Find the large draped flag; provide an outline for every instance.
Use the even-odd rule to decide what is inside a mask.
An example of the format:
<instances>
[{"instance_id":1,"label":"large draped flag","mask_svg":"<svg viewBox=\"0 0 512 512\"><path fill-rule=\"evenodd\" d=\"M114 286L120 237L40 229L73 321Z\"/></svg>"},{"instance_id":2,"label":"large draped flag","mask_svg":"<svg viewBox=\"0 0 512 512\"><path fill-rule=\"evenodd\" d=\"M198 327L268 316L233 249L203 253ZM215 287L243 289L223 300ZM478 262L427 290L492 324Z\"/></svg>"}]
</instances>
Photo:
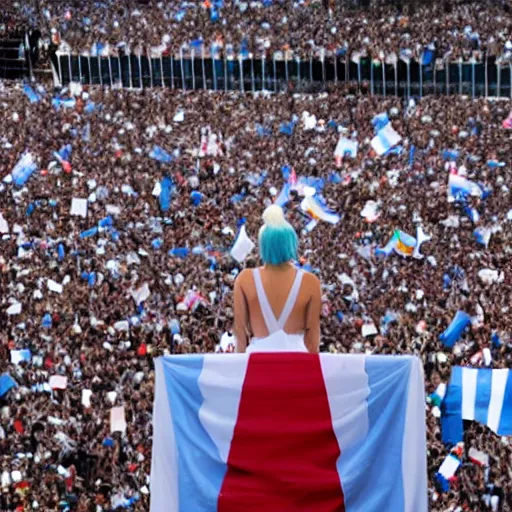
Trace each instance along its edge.
<instances>
[{"instance_id":1,"label":"large draped flag","mask_svg":"<svg viewBox=\"0 0 512 512\"><path fill-rule=\"evenodd\" d=\"M454 366L452 370L451 378L449 382L441 409L442 415L442 437L445 444L453 445L463 440L463 420L475 421L485 425L498 435L507 436L512 435L512 371L504 369L474 368Z\"/></svg>"},{"instance_id":2,"label":"large draped flag","mask_svg":"<svg viewBox=\"0 0 512 512\"><path fill-rule=\"evenodd\" d=\"M212 354L162 357L155 360L156 382L153 423L153 456L151 474L151 512L424 512L428 510L423 368L419 359L411 356L402 357L293 353L256 353L252 354Z\"/></svg>"}]
</instances>

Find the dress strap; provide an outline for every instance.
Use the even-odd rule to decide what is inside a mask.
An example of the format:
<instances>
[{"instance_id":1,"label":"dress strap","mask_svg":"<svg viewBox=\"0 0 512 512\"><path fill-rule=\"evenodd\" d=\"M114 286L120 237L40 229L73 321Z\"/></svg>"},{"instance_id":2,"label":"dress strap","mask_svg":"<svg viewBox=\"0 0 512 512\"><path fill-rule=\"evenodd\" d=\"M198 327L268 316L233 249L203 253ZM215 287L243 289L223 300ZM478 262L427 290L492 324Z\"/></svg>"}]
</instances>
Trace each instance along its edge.
<instances>
[{"instance_id":1,"label":"dress strap","mask_svg":"<svg viewBox=\"0 0 512 512\"><path fill-rule=\"evenodd\" d=\"M272 334L284 328L289 317L295 305L300 289L304 273L302 270L297 270L295 278L291 289L284 307L278 321L273 312L264 289L259 269L254 269L253 274L255 285L260 306L269 334Z\"/></svg>"},{"instance_id":2,"label":"dress strap","mask_svg":"<svg viewBox=\"0 0 512 512\"><path fill-rule=\"evenodd\" d=\"M258 268L253 270L253 276L255 284L257 294L260 306L265 323L270 335L279 330L278 322L277 321L270 305L263 286L259 269Z\"/></svg>"},{"instance_id":3,"label":"dress strap","mask_svg":"<svg viewBox=\"0 0 512 512\"><path fill-rule=\"evenodd\" d=\"M291 289L284 307L279 318L277 322L278 329L284 329L287 321L294 307L298 297L304 273L300 268L297 272Z\"/></svg>"}]
</instances>

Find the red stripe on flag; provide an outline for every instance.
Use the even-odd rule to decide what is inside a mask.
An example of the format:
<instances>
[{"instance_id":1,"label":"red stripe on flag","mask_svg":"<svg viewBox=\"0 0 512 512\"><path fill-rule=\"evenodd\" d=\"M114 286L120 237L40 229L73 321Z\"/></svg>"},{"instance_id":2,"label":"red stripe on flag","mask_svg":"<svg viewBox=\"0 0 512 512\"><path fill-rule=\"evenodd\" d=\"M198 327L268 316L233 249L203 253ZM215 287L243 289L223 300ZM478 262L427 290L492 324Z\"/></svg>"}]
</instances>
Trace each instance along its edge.
<instances>
[{"instance_id":1,"label":"red stripe on flag","mask_svg":"<svg viewBox=\"0 0 512 512\"><path fill-rule=\"evenodd\" d=\"M240 402L238 417L228 458L228 468L221 490L218 503L218 512L345 512L342 488L336 466L340 451L334 432L319 356L308 354L267 354L261 353L250 356Z\"/></svg>"}]
</instances>

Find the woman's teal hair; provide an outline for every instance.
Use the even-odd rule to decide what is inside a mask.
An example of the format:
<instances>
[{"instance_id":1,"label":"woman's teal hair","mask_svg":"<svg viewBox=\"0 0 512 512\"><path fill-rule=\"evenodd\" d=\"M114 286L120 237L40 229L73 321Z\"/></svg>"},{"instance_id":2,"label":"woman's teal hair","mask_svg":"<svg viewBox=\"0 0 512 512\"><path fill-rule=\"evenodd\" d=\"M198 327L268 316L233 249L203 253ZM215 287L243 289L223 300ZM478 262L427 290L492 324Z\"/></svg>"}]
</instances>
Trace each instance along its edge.
<instances>
[{"instance_id":1,"label":"woman's teal hair","mask_svg":"<svg viewBox=\"0 0 512 512\"><path fill-rule=\"evenodd\" d=\"M261 258L264 264L273 265L279 265L297 259L298 243L298 237L293 227L285 219L283 210L278 205L272 205L266 209L263 215L264 224L261 228L259 234L259 246Z\"/></svg>"}]
</instances>

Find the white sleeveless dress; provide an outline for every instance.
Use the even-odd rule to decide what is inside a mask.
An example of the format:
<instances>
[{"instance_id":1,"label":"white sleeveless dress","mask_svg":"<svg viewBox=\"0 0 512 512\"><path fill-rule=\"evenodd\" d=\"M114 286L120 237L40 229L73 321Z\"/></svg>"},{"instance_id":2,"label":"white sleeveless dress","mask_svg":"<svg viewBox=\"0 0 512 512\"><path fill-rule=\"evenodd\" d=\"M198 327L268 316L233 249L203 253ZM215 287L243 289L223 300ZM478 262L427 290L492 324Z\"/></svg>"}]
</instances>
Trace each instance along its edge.
<instances>
[{"instance_id":1,"label":"white sleeveless dress","mask_svg":"<svg viewBox=\"0 0 512 512\"><path fill-rule=\"evenodd\" d=\"M298 270L287 300L279 319L276 319L264 290L259 269L254 269L253 274L255 285L260 306L269 335L263 338L252 338L246 351L247 353L262 352L307 352L303 334L288 334L283 330L296 302L300 289L304 273L302 270Z\"/></svg>"}]
</instances>

